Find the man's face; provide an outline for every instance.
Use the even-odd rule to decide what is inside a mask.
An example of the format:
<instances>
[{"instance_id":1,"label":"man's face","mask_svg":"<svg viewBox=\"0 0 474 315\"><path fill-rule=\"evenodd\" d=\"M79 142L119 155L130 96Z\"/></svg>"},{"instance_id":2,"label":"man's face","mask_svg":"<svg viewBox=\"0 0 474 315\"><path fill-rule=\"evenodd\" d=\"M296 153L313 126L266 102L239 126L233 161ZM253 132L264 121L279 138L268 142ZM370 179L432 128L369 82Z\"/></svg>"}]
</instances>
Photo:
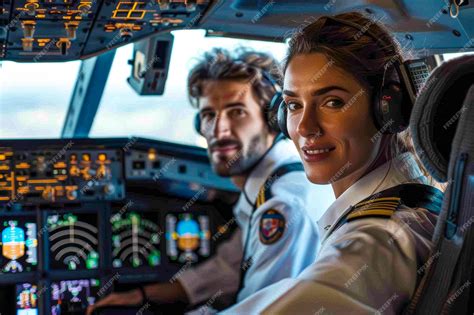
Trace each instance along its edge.
<instances>
[{"instance_id":1,"label":"man's face","mask_svg":"<svg viewBox=\"0 0 474 315\"><path fill-rule=\"evenodd\" d=\"M245 174L258 160L270 146L273 138L264 120L261 107L253 92L250 83L231 80L209 80L204 83L203 95L199 100L199 113L201 120L201 133L207 139L209 157L214 171L221 176L231 176Z\"/></svg>"}]
</instances>

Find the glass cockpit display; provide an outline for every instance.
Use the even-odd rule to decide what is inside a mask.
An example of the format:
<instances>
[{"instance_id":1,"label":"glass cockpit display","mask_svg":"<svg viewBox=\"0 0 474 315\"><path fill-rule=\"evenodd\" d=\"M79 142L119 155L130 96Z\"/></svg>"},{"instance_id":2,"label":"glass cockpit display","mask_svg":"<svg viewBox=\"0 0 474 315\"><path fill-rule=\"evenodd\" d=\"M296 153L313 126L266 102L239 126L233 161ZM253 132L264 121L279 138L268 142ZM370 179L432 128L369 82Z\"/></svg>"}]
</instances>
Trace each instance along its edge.
<instances>
[{"instance_id":1,"label":"glass cockpit display","mask_svg":"<svg viewBox=\"0 0 474 315\"><path fill-rule=\"evenodd\" d=\"M35 271L37 267L38 260L37 253L38 242L37 237L37 226L34 219L18 218L13 219L1 218L0 221L0 247L1 251L0 260L0 273L13 273Z\"/></svg>"},{"instance_id":2,"label":"glass cockpit display","mask_svg":"<svg viewBox=\"0 0 474 315\"><path fill-rule=\"evenodd\" d=\"M167 254L170 260L182 263L189 262L197 262L201 258L208 257L211 253L209 219L208 215L189 213L170 213L166 215L166 248Z\"/></svg>"},{"instance_id":3,"label":"glass cockpit display","mask_svg":"<svg viewBox=\"0 0 474 315\"><path fill-rule=\"evenodd\" d=\"M72 314L79 314L84 313L88 306L94 304L97 298L97 295L100 289L100 281L96 279L84 279L80 280L66 280L58 282L53 282L51 285L51 315Z\"/></svg>"},{"instance_id":4,"label":"glass cockpit display","mask_svg":"<svg viewBox=\"0 0 474 315\"><path fill-rule=\"evenodd\" d=\"M16 315L38 315L38 303L37 298L38 300L37 286L30 283L16 284Z\"/></svg>"},{"instance_id":5,"label":"glass cockpit display","mask_svg":"<svg viewBox=\"0 0 474 315\"><path fill-rule=\"evenodd\" d=\"M112 255L113 259L112 263L114 268L118 268L129 267L133 268L144 267L155 267L159 265L161 261L161 252L159 248L160 238L163 233L158 225L159 218L157 213L141 213L132 212L128 213L118 213L112 216L110 220L112 227Z\"/></svg>"},{"instance_id":6,"label":"glass cockpit display","mask_svg":"<svg viewBox=\"0 0 474 315\"><path fill-rule=\"evenodd\" d=\"M99 262L97 218L97 214L87 214L83 213L79 214L67 213L65 214L58 214L48 215L46 224L47 224L49 235L49 245L50 265L51 269L68 270L84 270L97 269L99 266Z\"/></svg>"}]
</instances>

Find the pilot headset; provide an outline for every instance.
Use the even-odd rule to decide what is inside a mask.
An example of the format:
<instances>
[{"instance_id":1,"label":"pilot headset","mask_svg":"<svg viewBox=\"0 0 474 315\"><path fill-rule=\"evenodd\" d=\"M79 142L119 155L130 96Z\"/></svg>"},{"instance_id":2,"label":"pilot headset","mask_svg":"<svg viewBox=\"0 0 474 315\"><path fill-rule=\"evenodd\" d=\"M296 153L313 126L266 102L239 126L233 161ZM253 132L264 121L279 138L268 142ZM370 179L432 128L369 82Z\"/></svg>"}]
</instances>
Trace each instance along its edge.
<instances>
[{"instance_id":1,"label":"pilot headset","mask_svg":"<svg viewBox=\"0 0 474 315\"><path fill-rule=\"evenodd\" d=\"M271 74L271 73L260 68L256 69L261 73L263 80L267 82L271 86L275 92L274 96L271 99L270 103L265 105L263 109L265 117L265 121L270 130L279 134L280 130L277 119L277 112L280 104L283 102L281 86L277 81ZM194 127L197 132L202 135L201 127L201 119L199 113L197 113L194 118Z\"/></svg>"},{"instance_id":2,"label":"pilot headset","mask_svg":"<svg viewBox=\"0 0 474 315\"><path fill-rule=\"evenodd\" d=\"M391 63L397 74L400 82L390 81L386 82L385 75L388 67L385 68L380 89L374 94L372 105L372 115L376 127L382 134L395 134L404 130L408 127L411 110L413 106L416 94L415 89L410 79L406 66L398 53L396 53ZM324 20L321 29L330 22L347 26L359 30L360 34L365 33L377 42L381 41L380 47L387 51L392 44L383 41L384 39L377 37L371 30L350 21L328 16L323 16ZM281 101L278 106L277 115L277 123L280 130L286 137L290 138L287 127L287 108L285 102ZM393 52L389 51L389 55Z\"/></svg>"}]
</instances>

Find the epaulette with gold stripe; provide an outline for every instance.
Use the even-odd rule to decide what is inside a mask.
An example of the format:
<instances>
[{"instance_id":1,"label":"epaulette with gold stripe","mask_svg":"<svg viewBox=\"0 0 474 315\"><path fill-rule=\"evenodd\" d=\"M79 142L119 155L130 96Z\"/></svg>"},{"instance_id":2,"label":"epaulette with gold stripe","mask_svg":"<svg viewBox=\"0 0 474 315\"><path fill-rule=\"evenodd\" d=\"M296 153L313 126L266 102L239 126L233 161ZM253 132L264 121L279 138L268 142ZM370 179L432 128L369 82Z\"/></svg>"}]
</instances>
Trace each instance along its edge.
<instances>
[{"instance_id":1,"label":"epaulette with gold stripe","mask_svg":"<svg viewBox=\"0 0 474 315\"><path fill-rule=\"evenodd\" d=\"M258 208L265 203L266 199L266 195L268 195L267 189L265 189L265 186L262 186L259 190L259 192L257 196L256 203L255 207Z\"/></svg>"},{"instance_id":2,"label":"epaulette with gold stripe","mask_svg":"<svg viewBox=\"0 0 474 315\"><path fill-rule=\"evenodd\" d=\"M266 180L262 186L260 187L259 192L257 196L254 209L257 209L272 197L271 191L271 187L274 181L275 181L286 174L290 173L295 171L304 172L303 166L300 162L291 163L282 165L275 170Z\"/></svg>"},{"instance_id":3,"label":"epaulette with gold stripe","mask_svg":"<svg viewBox=\"0 0 474 315\"><path fill-rule=\"evenodd\" d=\"M355 205L352 210L346 218L347 222L358 218L369 217L383 217L390 218L396 210L397 210L401 203L401 198L397 197L385 197L381 198L377 198L366 201L360 202Z\"/></svg>"},{"instance_id":4,"label":"epaulette with gold stripe","mask_svg":"<svg viewBox=\"0 0 474 315\"><path fill-rule=\"evenodd\" d=\"M332 233L344 224L358 219L374 217L389 219L399 208L401 204L411 207L422 207L428 209L431 213L439 214L441 210L443 196L442 192L435 188L427 185L415 183L408 183L393 187L378 193L363 200L352 206L345 216L339 219L330 233Z\"/></svg>"}]
</instances>

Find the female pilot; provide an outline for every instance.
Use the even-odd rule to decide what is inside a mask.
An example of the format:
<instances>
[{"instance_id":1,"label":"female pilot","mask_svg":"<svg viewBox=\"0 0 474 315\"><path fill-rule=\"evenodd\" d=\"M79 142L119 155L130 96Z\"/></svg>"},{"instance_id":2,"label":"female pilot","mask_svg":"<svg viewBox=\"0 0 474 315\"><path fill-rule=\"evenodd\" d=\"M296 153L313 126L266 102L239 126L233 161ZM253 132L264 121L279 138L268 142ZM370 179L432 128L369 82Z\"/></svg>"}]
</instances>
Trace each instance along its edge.
<instances>
[{"instance_id":1,"label":"female pilot","mask_svg":"<svg viewBox=\"0 0 474 315\"><path fill-rule=\"evenodd\" d=\"M227 311L232 314L236 313L361 314L375 313L394 314L402 312L408 305L424 272L437 254L431 254L433 233L442 194L435 186L415 156L406 127L413 95L407 82L398 48L388 32L375 22L358 13L347 13L332 17L322 17L295 34L291 40L285 66L283 101L279 113L280 128L292 139L303 161L305 172L310 181L317 184L331 183L336 199L318 222L322 245L316 261L302 272L296 279L286 279L258 292Z\"/></svg>"}]
</instances>

